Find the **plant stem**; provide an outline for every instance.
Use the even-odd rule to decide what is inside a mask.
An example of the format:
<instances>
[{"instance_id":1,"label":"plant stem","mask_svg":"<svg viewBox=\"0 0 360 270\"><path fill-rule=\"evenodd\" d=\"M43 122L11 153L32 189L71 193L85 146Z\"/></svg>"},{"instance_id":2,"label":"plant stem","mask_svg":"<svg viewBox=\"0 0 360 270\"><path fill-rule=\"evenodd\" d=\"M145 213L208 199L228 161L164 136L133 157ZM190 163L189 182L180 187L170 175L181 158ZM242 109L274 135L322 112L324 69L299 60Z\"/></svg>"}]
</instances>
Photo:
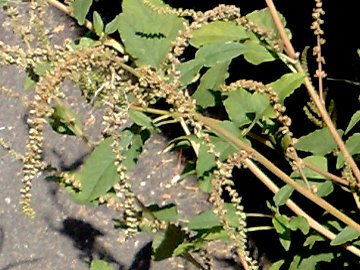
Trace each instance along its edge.
<instances>
[{"instance_id":1,"label":"plant stem","mask_svg":"<svg viewBox=\"0 0 360 270\"><path fill-rule=\"evenodd\" d=\"M360 225L346 215L341 212L333 206L323 199L314 194L310 191L292 179L285 173L276 166L269 160L250 146L240 140L232 134L226 130L219 126L217 121L214 121L210 118L206 118L199 114L195 114L194 119L204 124L212 130L222 135L237 148L245 151L250 154L257 161L279 178L287 184L293 187L297 191L304 196L340 220L360 233Z\"/></svg>"},{"instance_id":2,"label":"plant stem","mask_svg":"<svg viewBox=\"0 0 360 270\"><path fill-rule=\"evenodd\" d=\"M344 158L346 162L351 168L358 183L360 183L360 171L358 167L346 147L345 144L338 133L333 123L315 89L313 86L309 77L305 75L304 83L306 87L311 98L315 104L318 109L320 114L330 133L337 144L340 150L343 154ZM285 31L284 27L281 22L279 15L272 0L265 0L271 14L280 36L284 44L286 52L291 59L297 60L297 54L294 49ZM304 70L299 61L295 61L295 67L298 72L305 74Z\"/></svg>"},{"instance_id":3,"label":"plant stem","mask_svg":"<svg viewBox=\"0 0 360 270\"><path fill-rule=\"evenodd\" d=\"M315 220L304 211L295 203L290 199L286 200L286 205L296 214L305 218L307 221L310 227L317 231L326 237L331 240L335 239L336 235L323 226ZM258 167L249 159L246 159L246 164L253 174L257 176L259 180L275 194L279 189ZM360 257L360 250L354 246L350 245L343 245L343 247L357 256Z\"/></svg>"}]
</instances>

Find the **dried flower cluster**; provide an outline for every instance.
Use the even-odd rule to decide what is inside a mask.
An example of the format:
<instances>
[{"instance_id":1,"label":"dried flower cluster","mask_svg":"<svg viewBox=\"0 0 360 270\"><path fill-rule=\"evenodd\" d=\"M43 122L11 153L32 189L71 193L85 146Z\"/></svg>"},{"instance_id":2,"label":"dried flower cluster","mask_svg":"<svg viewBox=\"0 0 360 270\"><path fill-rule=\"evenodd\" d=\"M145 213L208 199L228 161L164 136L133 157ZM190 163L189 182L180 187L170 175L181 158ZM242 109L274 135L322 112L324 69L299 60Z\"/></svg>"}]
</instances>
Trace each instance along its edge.
<instances>
[{"instance_id":1,"label":"dried flower cluster","mask_svg":"<svg viewBox=\"0 0 360 270\"><path fill-rule=\"evenodd\" d=\"M159 69L146 66L135 68L126 65L125 60L102 44L91 47L84 46L78 49L50 46L43 23L39 18L44 15L44 3L31 1L30 26L21 26L19 12L14 8L7 8L14 29L18 29L27 49L7 45L0 41L0 64L15 64L25 70L44 62L50 64L51 68L36 83L34 98L28 104L30 112L27 122L29 126L29 134L23 161L23 186L21 190L23 211L33 217L35 213L31 206L31 191L32 182L41 172L45 165L42 159L44 139L43 131L48 119L53 113L54 100L64 98L61 88L62 81L68 78L80 85L84 97L92 104L96 103L104 107L103 122L104 127L102 131L104 137L113 137L111 146L114 156L118 180L112 189L114 196L107 194L101 196L98 200L119 211L123 211L123 218L127 228L127 236L130 237L137 233L141 225L146 225L154 231L165 230L170 223L160 222L155 218L149 220L139 215L143 207L132 190L130 180L123 162L120 132L127 121L127 112L132 105L149 108L161 98L171 107L170 112L182 119L187 126L215 158L216 166L213 172L210 200L214 207L213 211L219 217L225 230L237 249L241 262L246 269L258 269L258 262L250 257L247 245L247 227L246 218L239 194L235 189L232 174L234 167L244 167L245 159L251 159L251 153L240 151L222 160L211 141L207 126L198 117L196 102L181 83L179 70L180 60L195 30L213 21L226 21L231 20L255 34L276 52L282 52L281 44L274 33L261 28L241 15L238 7L222 5L205 12L196 12L192 10L176 10L169 7L158 7L146 0L144 4L159 13L170 14L191 18L190 22L184 22L184 26L172 43L172 47ZM262 83L250 80L239 80L228 85L221 86L221 91L226 92L242 89L256 92L266 96L275 113L275 118L279 124L278 132L280 139L286 140L285 153L294 169L301 171L303 166L294 148L296 141L290 130L291 120L285 113L286 108L280 101L275 91ZM313 14L315 21L312 26L318 38L318 45L314 50L319 66L317 77L322 78L326 75L321 72L321 64L325 62L321 55L320 47L325 41L320 37L323 33L320 27L323 22L320 17L323 13L321 1L316 0L316 8ZM226 215L224 192L231 197L230 201L236 210L239 226L235 228L231 226ZM63 182L81 190L81 183L72 174L60 173ZM32 44L35 40L41 44L40 49L34 49ZM0 145L7 149L7 144L0 140ZM129 101L130 94L133 100ZM33 35L34 29L37 34Z\"/></svg>"}]
</instances>

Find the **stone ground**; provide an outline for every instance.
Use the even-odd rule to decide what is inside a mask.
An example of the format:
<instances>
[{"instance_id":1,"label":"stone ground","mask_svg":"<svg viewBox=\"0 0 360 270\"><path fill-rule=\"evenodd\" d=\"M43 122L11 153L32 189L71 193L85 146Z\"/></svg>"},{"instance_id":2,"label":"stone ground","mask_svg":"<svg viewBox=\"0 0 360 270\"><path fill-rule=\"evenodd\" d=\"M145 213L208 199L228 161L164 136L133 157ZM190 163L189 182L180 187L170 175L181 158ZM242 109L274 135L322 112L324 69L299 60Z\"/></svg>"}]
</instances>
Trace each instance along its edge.
<instances>
[{"instance_id":1,"label":"stone ground","mask_svg":"<svg viewBox=\"0 0 360 270\"><path fill-rule=\"evenodd\" d=\"M144 269L194 269L188 263L179 258L150 263L150 250L151 238L146 235L141 235L123 244L119 243L118 239L121 232L113 229L111 220L118 214L105 207L88 207L75 204L63 189L51 182L45 181L45 175L33 182L33 206L37 214L35 219L30 219L23 215L19 206L19 191L21 187L21 162L10 156L4 149L0 149L0 270L69 269L83 270L88 269L90 259L103 258L112 263L115 269ZM146 145L136 170L132 174L133 185L136 193L146 202L155 201L161 204L171 202L178 204L180 214L191 215L206 209L206 197L196 189L194 179L188 179L176 185L171 185L171 179L179 173L178 157L176 153L160 154L167 146L166 138L156 134ZM24 154L27 130L26 119L28 111L21 101L24 97L32 98L23 88L24 73L11 66L9 67L0 67L0 86L5 86L20 94L21 99L0 93L0 135L12 149ZM45 143L45 160L58 168L69 168L81 163L89 150L79 139L65 137L54 132L48 127ZM88 121L93 123L86 131L87 135L97 139L100 135L97 124L101 120L98 113L83 103L78 91L71 84L65 83L62 89L69 94L68 102L81 116L84 122ZM79 31L75 26L74 22L57 10L49 8L47 22L50 33L56 29L65 29L54 34L54 42L60 43L66 38L72 38L79 35ZM220 246L216 246L216 259L215 269L241 269L230 261L228 251ZM15 44L20 41L7 27L0 26L0 40L9 44ZM0 10L0 25L5 21L5 13Z\"/></svg>"}]
</instances>

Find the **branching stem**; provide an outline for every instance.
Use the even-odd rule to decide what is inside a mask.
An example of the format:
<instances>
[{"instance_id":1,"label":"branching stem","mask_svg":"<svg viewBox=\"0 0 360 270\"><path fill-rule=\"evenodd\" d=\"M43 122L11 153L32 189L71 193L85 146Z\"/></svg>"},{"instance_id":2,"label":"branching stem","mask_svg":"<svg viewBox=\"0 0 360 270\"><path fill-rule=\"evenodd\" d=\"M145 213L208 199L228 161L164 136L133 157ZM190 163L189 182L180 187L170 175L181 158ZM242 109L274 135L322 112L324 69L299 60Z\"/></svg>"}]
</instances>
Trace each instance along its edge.
<instances>
[{"instance_id":1,"label":"branching stem","mask_svg":"<svg viewBox=\"0 0 360 270\"><path fill-rule=\"evenodd\" d=\"M358 183L360 183L360 171L354 160L349 152L346 147L345 144L338 133L324 105L311 82L310 78L307 76L305 76L304 81L305 86L311 98L318 109L321 116L329 131L339 148L343 155L346 162L351 168ZM272 0L265 0L277 28L280 36L285 46L285 50L289 57L293 59L297 59L297 55L287 35L286 36L285 30L274 4ZM303 68L299 61L296 61L294 65L297 71L301 73L305 73Z\"/></svg>"}]
</instances>

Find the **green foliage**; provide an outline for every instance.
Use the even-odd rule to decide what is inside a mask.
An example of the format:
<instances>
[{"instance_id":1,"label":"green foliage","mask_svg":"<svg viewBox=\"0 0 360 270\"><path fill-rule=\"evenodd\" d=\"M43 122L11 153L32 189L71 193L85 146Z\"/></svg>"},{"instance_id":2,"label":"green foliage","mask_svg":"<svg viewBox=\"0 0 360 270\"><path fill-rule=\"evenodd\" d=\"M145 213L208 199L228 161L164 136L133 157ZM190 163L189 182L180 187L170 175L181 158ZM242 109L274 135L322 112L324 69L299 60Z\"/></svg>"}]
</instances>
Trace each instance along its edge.
<instances>
[{"instance_id":1,"label":"green foliage","mask_svg":"<svg viewBox=\"0 0 360 270\"><path fill-rule=\"evenodd\" d=\"M59 133L64 134L80 136L82 136L82 131L81 122L79 117L70 107L65 105L66 104L59 104L53 107L54 111L50 118L50 123L53 129Z\"/></svg>"},{"instance_id":2,"label":"green foliage","mask_svg":"<svg viewBox=\"0 0 360 270\"><path fill-rule=\"evenodd\" d=\"M73 10L74 14L74 17L80 25L83 25L85 22L86 16L88 13L92 4L92 0L74 0L72 3Z\"/></svg>"},{"instance_id":3,"label":"green foliage","mask_svg":"<svg viewBox=\"0 0 360 270\"><path fill-rule=\"evenodd\" d=\"M322 128L302 137L301 136L295 146L297 150L306 151L306 152L310 152L316 155L324 155L329 153L335 149L336 145L336 143L331 136L327 128ZM339 134L341 134L344 132L342 130L338 130Z\"/></svg>"},{"instance_id":4,"label":"green foliage","mask_svg":"<svg viewBox=\"0 0 360 270\"><path fill-rule=\"evenodd\" d=\"M173 254L175 249L186 239L186 233L182 231L180 227L173 225L169 225L165 232L165 235L157 239L155 239L153 246L155 246L154 249L154 259L157 261L172 257Z\"/></svg>"},{"instance_id":5,"label":"green foliage","mask_svg":"<svg viewBox=\"0 0 360 270\"><path fill-rule=\"evenodd\" d=\"M104 24L102 19L99 13L95 11L94 10L93 17L93 25L95 33L99 36L101 36L104 30Z\"/></svg>"},{"instance_id":6,"label":"green foliage","mask_svg":"<svg viewBox=\"0 0 360 270\"><path fill-rule=\"evenodd\" d=\"M108 191L116 182L118 178L115 165L115 158L110 147L111 142L112 144L112 139L108 138L101 142L94 150L91 154L86 160L81 170L77 174L79 178L78 180L81 184L81 191L75 195L76 200L83 203L90 202Z\"/></svg>"},{"instance_id":7,"label":"green foliage","mask_svg":"<svg viewBox=\"0 0 360 270\"><path fill-rule=\"evenodd\" d=\"M231 7L223 7L226 11L213 10L205 13L172 9L160 0L122 0L122 11L107 24L98 11L89 13L93 0L74 0L71 5L74 17L81 26L88 18L97 37L81 37L62 50L49 51L47 57L38 57L32 50L24 61L27 74L24 87L35 90L35 97L31 106L29 126L29 140L24 157L23 204L27 207L32 177L40 171L43 123L47 121L56 132L66 135L74 135L91 146L79 169L55 176L58 181L64 184L76 203L96 205L103 204L123 212L123 217L116 221L117 226L127 231L129 237L141 230L154 235L152 258L157 261L180 255L194 262L191 253L205 249L208 243L216 240L235 246L241 262L257 265L248 255L246 219L252 216L245 213L240 200L243 184L258 179L273 191L278 190L273 198L274 205L257 196L257 190L250 191L259 204L267 204L271 211L272 227L285 251L290 252L293 247L301 251L293 258L284 258L274 263L270 269L316 269L335 260L341 260L343 255L335 252L332 246L350 245L354 251L358 249L359 225L350 218L354 211L349 204L341 210L325 201L323 197L348 196L358 202L359 189L354 168L338 140L343 140L350 156L356 157L360 152L360 133L353 132L360 119L359 110L353 114L344 132L339 126L338 134L332 134L331 124L323 116L318 129L313 129L296 141L285 107L298 105L289 101L296 90L305 87L311 92L309 84L311 80L299 61L284 48L286 43L268 8L254 11L241 18ZM193 148L188 172L195 173L200 190L209 194L212 209L185 219L179 213L175 202L162 206L152 204L145 206L134 192L128 174L136 165L146 140L168 123L177 124L178 136L171 143L178 148ZM104 137L98 142L92 142L85 136L80 118L57 90L66 77L80 85L81 93L90 105L104 107ZM257 66L265 62L282 61L291 71L275 78L268 84L244 79L241 70L231 75L229 67L234 64L234 60ZM304 213L311 212L306 203L303 210L288 199L303 203L296 196L300 194L315 203L324 215L315 217L316 221ZM89 268L93 270L111 270L111 266L103 260L94 260ZM327 113L312 100L309 116L316 118ZM292 244L294 231L299 231L305 236L303 246ZM253 174L249 179L238 181L236 172L247 170ZM328 251L317 251L316 245L328 243ZM117 32L120 38L113 40L108 36ZM294 213L284 212L285 203ZM286 19L279 13L282 24L286 26ZM131 124L122 125L125 115ZM291 38L291 30L284 28L284 32ZM336 189L334 182L342 187ZM190 45L189 53L184 50Z\"/></svg>"},{"instance_id":8,"label":"green foliage","mask_svg":"<svg viewBox=\"0 0 360 270\"><path fill-rule=\"evenodd\" d=\"M358 238L360 235L360 233L356 231L352 228L348 226L348 227L345 228L329 243L334 246L339 245L341 245L354 240Z\"/></svg>"},{"instance_id":9,"label":"green foliage","mask_svg":"<svg viewBox=\"0 0 360 270\"><path fill-rule=\"evenodd\" d=\"M182 28L182 20L175 15L159 14L144 5L142 0L124 0L122 3L123 13L120 14L116 21L118 30L127 52L134 58L137 65L149 65L157 68L171 48L171 41L175 39L177 32ZM150 1L157 6L165 6L162 2L158 0Z\"/></svg>"},{"instance_id":10,"label":"green foliage","mask_svg":"<svg viewBox=\"0 0 360 270\"><path fill-rule=\"evenodd\" d=\"M95 260L93 261L92 261L90 266L90 270L113 270L113 267L112 267L106 262L102 260Z\"/></svg>"}]
</instances>

